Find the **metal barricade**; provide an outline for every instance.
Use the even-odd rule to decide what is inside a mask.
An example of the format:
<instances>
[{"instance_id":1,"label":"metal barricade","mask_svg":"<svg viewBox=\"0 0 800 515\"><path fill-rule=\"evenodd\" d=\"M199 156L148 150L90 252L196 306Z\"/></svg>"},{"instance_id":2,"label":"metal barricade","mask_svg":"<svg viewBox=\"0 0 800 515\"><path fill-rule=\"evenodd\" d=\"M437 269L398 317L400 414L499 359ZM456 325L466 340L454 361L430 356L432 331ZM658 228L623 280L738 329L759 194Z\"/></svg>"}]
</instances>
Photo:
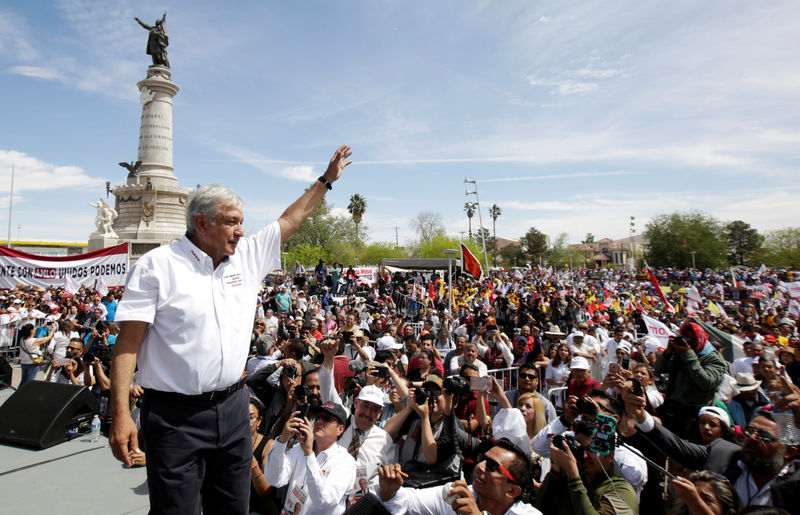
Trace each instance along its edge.
<instances>
[{"instance_id":1,"label":"metal barricade","mask_svg":"<svg viewBox=\"0 0 800 515\"><path fill-rule=\"evenodd\" d=\"M511 368L495 369L488 370L488 375L495 377L501 386L506 391L512 390L517 388L518 375L517 377L518 367L509 367Z\"/></svg>"},{"instance_id":2,"label":"metal barricade","mask_svg":"<svg viewBox=\"0 0 800 515\"><path fill-rule=\"evenodd\" d=\"M418 339L423 327L423 323L421 322L412 322L414 323L409 323L405 324L406 326L411 328L414 332L414 336L417 340Z\"/></svg>"}]
</instances>

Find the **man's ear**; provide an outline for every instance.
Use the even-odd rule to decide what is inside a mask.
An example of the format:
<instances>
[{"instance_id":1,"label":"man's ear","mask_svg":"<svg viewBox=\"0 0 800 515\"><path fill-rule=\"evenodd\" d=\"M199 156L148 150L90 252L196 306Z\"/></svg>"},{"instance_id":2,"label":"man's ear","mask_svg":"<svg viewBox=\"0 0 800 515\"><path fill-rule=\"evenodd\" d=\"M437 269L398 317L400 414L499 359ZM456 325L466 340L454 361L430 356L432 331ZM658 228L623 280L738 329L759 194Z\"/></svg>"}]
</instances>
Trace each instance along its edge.
<instances>
[{"instance_id":1,"label":"man's ear","mask_svg":"<svg viewBox=\"0 0 800 515\"><path fill-rule=\"evenodd\" d=\"M339 424L338 427L338 432L337 437L340 437L343 433L345 431L345 427L343 424Z\"/></svg>"},{"instance_id":2,"label":"man's ear","mask_svg":"<svg viewBox=\"0 0 800 515\"><path fill-rule=\"evenodd\" d=\"M521 486L517 485L518 484L511 483L509 488L506 491L506 496L507 496L512 499L515 499L522 494L522 490Z\"/></svg>"},{"instance_id":3,"label":"man's ear","mask_svg":"<svg viewBox=\"0 0 800 515\"><path fill-rule=\"evenodd\" d=\"M196 213L193 219L195 227L198 232L207 230L209 225L209 221L204 214L200 213Z\"/></svg>"}]
</instances>

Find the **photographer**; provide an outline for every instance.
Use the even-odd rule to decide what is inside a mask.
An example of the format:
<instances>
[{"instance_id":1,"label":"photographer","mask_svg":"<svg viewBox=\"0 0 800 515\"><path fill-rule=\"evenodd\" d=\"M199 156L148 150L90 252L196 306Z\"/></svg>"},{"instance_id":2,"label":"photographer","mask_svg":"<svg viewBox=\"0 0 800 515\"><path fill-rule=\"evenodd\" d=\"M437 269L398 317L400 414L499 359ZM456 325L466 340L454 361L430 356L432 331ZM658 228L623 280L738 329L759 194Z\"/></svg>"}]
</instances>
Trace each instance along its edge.
<instances>
[{"instance_id":1,"label":"photographer","mask_svg":"<svg viewBox=\"0 0 800 515\"><path fill-rule=\"evenodd\" d=\"M472 442L456 419L453 413L453 392L443 391L440 382L428 381L420 389L411 389L406 406L387 422L384 429L399 446L399 462L403 465L412 461L422 462L428 465L435 465L452 473L459 471L461 459L457 447L470 448Z\"/></svg>"},{"instance_id":2,"label":"photographer","mask_svg":"<svg viewBox=\"0 0 800 515\"><path fill-rule=\"evenodd\" d=\"M701 407L712 404L727 368L727 363L720 353L716 351L708 340L708 336L699 325L686 321L681 327L678 336L671 336L668 341L668 348L656 359L655 370L656 374L669 373L665 404L659 410L666 427L685 437L687 431L686 422L694 418Z\"/></svg>"},{"instance_id":3,"label":"photographer","mask_svg":"<svg viewBox=\"0 0 800 515\"><path fill-rule=\"evenodd\" d=\"M638 504L637 495L632 485L625 479L616 475L614 471L615 451L611 450L607 455L590 450L594 426L589 420L582 420L574 425L575 435L556 438L550 443L550 456L552 467L545 479L537 495L536 506L546 513L566 513L580 515L638 513Z\"/></svg>"}]
</instances>

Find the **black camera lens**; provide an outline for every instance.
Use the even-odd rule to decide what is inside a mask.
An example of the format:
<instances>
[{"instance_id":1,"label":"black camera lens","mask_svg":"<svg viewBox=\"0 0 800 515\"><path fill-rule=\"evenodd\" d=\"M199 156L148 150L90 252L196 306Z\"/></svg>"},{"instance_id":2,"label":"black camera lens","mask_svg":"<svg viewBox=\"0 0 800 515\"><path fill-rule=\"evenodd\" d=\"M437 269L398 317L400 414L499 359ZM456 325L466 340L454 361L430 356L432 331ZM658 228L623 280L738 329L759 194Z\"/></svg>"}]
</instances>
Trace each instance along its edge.
<instances>
[{"instance_id":1,"label":"black camera lens","mask_svg":"<svg viewBox=\"0 0 800 515\"><path fill-rule=\"evenodd\" d=\"M597 409L595 405L589 401L584 398L579 398L576 403L576 407L579 413L594 417L597 415Z\"/></svg>"},{"instance_id":2,"label":"black camera lens","mask_svg":"<svg viewBox=\"0 0 800 515\"><path fill-rule=\"evenodd\" d=\"M297 376L297 368L294 366L288 366L284 368L284 372L283 373L285 376L293 378Z\"/></svg>"},{"instance_id":3,"label":"black camera lens","mask_svg":"<svg viewBox=\"0 0 800 515\"><path fill-rule=\"evenodd\" d=\"M567 435L557 435L553 437L553 445L559 449L563 449L563 443L566 443L576 460L581 461L584 457L584 448L580 441L575 436Z\"/></svg>"},{"instance_id":4,"label":"black camera lens","mask_svg":"<svg viewBox=\"0 0 800 515\"><path fill-rule=\"evenodd\" d=\"M303 385L296 385L293 392L295 398L304 398L308 396L311 392L311 391L307 386Z\"/></svg>"},{"instance_id":5,"label":"black camera lens","mask_svg":"<svg viewBox=\"0 0 800 515\"><path fill-rule=\"evenodd\" d=\"M443 390L456 396L465 397L470 394L470 390L469 385L463 377L459 376L451 376L444 379L442 386Z\"/></svg>"},{"instance_id":6,"label":"black camera lens","mask_svg":"<svg viewBox=\"0 0 800 515\"><path fill-rule=\"evenodd\" d=\"M426 403L430 398L430 393L426 390L422 388L415 389L414 398L417 405L422 405Z\"/></svg>"}]
</instances>

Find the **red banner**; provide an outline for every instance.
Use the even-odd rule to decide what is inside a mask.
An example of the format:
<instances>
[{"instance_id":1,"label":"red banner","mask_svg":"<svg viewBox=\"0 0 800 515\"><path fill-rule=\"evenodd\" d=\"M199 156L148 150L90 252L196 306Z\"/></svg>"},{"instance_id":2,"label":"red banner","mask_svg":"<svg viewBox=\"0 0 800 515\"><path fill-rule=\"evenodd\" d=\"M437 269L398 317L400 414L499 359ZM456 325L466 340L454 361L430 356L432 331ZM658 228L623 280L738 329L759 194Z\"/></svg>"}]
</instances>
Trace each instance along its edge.
<instances>
[{"instance_id":1,"label":"red banner","mask_svg":"<svg viewBox=\"0 0 800 515\"><path fill-rule=\"evenodd\" d=\"M482 269L479 261L462 242L461 247L462 269L477 280L480 280L482 273Z\"/></svg>"}]
</instances>

